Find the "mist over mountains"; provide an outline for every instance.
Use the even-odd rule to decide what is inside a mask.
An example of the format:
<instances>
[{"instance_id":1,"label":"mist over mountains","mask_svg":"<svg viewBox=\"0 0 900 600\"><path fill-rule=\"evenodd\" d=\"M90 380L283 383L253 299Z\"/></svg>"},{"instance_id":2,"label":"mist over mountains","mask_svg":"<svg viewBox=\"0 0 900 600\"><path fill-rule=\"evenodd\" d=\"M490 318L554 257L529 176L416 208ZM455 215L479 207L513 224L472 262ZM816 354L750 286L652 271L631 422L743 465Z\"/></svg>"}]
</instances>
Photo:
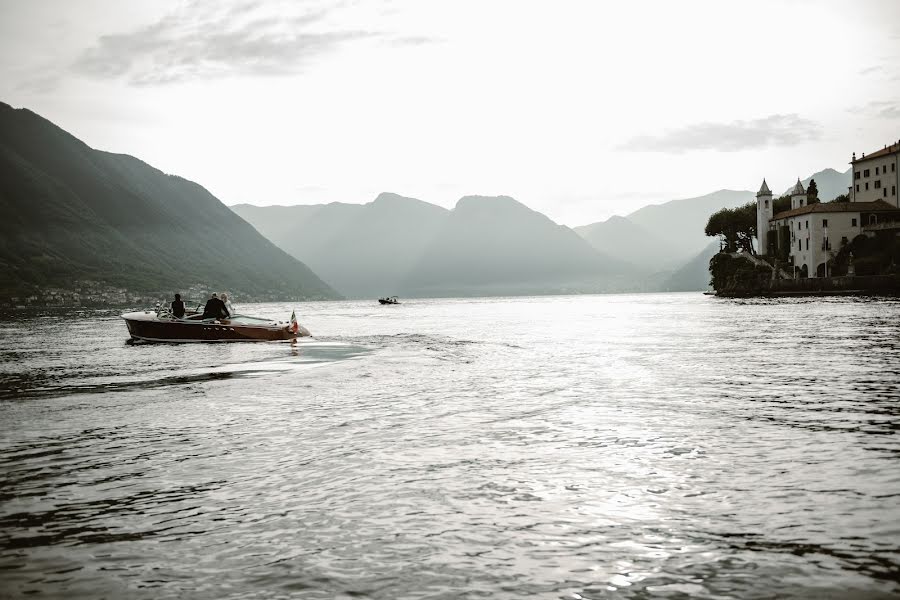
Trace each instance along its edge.
<instances>
[{"instance_id":1,"label":"mist over mountains","mask_svg":"<svg viewBox=\"0 0 900 600\"><path fill-rule=\"evenodd\" d=\"M85 279L137 291L183 290L196 282L235 293L242 298L337 298L336 292L316 276L309 268L271 243L199 184L162 172L133 157L95 150L35 113L0 103L0 246L0 293L15 295L46 287L70 288Z\"/></svg>"}]
</instances>

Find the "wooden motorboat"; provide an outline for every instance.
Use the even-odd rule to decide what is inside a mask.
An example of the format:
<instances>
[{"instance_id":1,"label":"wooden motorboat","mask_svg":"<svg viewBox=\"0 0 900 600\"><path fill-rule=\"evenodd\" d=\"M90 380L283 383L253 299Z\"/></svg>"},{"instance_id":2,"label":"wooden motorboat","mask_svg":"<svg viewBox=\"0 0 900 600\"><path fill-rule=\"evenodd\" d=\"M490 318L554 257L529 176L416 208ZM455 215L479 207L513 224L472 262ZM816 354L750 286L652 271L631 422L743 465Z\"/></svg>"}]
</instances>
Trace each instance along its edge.
<instances>
[{"instance_id":1,"label":"wooden motorboat","mask_svg":"<svg viewBox=\"0 0 900 600\"><path fill-rule=\"evenodd\" d=\"M394 304L400 304L400 303L397 296L391 296L389 297L379 298L379 303L383 305Z\"/></svg>"},{"instance_id":2,"label":"wooden motorboat","mask_svg":"<svg viewBox=\"0 0 900 600\"><path fill-rule=\"evenodd\" d=\"M179 319L166 311L139 311L120 315L125 321L132 340L147 342L227 342L250 341L279 341L290 340L311 335L309 331L294 320L290 322L277 322L273 320L243 315L235 315L226 319L203 319L201 314L191 314Z\"/></svg>"}]
</instances>

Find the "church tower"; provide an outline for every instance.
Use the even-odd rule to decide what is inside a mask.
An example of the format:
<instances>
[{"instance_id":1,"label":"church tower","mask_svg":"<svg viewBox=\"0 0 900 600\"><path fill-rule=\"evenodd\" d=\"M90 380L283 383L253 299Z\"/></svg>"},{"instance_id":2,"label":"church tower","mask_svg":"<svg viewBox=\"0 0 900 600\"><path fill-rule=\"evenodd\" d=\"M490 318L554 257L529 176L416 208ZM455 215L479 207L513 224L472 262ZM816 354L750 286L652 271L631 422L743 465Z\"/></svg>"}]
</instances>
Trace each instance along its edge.
<instances>
[{"instance_id":1,"label":"church tower","mask_svg":"<svg viewBox=\"0 0 900 600\"><path fill-rule=\"evenodd\" d=\"M801 208L807 204L807 193L798 177L797 182L791 192L791 209Z\"/></svg>"},{"instance_id":2,"label":"church tower","mask_svg":"<svg viewBox=\"0 0 900 600\"><path fill-rule=\"evenodd\" d=\"M756 195L757 203L757 234L758 246L757 250L759 255L766 255L768 250L767 240L769 233L769 220L773 217L774 205L772 195L764 178L760 189Z\"/></svg>"}]
</instances>

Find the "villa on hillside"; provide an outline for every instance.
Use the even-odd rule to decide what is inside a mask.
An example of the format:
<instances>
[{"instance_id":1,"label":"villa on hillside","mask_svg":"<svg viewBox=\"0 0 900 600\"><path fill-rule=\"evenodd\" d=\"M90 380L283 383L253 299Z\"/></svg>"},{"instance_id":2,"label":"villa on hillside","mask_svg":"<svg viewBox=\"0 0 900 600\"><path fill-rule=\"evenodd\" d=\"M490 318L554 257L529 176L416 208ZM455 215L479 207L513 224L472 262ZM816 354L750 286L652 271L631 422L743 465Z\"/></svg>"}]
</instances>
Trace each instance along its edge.
<instances>
[{"instance_id":1,"label":"villa on hillside","mask_svg":"<svg viewBox=\"0 0 900 600\"><path fill-rule=\"evenodd\" d=\"M799 179L790 193L791 208L774 214L775 206L772 193L764 179L757 196L757 232L759 253L787 260L787 270L797 278L828 276L828 263L842 247L860 235L874 237L877 232L891 231L900 236L900 204L898 198L900 167L900 142L858 159L853 155L854 184L849 189L849 201L820 203L812 202Z\"/></svg>"}]
</instances>

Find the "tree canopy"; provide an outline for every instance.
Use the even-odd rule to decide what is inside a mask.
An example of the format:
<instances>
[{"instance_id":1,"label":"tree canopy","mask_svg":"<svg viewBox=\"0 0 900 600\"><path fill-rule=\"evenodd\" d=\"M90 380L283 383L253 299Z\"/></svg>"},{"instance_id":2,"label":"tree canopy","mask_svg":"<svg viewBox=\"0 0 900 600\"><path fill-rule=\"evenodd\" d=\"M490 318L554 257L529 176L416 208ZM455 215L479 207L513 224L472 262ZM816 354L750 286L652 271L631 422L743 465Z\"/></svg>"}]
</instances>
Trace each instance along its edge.
<instances>
[{"instance_id":1,"label":"tree canopy","mask_svg":"<svg viewBox=\"0 0 900 600\"><path fill-rule=\"evenodd\" d=\"M814 179L811 179L807 189L807 204L814 204L819 202L817 185Z\"/></svg>"},{"instance_id":2,"label":"tree canopy","mask_svg":"<svg viewBox=\"0 0 900 600\"><path fill-rule=\"evenodd\" d=\"M732 252L742 249L754 254L752 240L757 234L756 227L757 211L755 203L752 202L733 209L723 208L710 216L705 229L705 235L713 237L718 236L725 244L725 251Z\"/></svg>"}]
</instances>

